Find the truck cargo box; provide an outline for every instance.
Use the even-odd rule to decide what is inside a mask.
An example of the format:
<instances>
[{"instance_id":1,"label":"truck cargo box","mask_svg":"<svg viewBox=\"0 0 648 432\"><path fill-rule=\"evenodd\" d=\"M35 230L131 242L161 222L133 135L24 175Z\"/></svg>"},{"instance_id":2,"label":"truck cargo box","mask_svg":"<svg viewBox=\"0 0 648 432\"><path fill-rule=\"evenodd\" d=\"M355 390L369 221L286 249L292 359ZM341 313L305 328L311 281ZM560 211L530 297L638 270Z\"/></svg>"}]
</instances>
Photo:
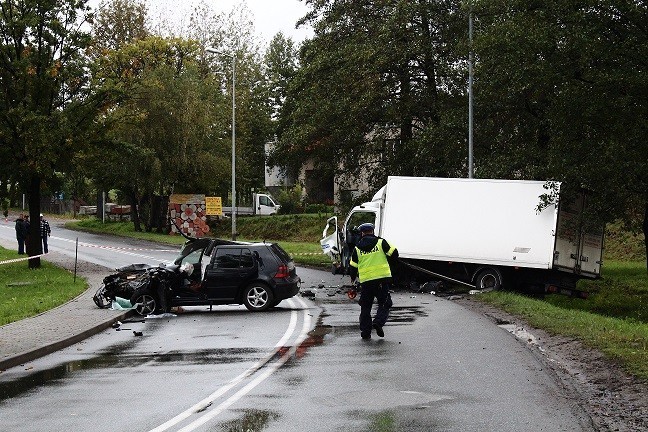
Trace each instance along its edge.
<instances>
[{"instance_id":1,"label":"truck cargo box","mask_svg":"<svg viewBox=\"0 0 648 432\"><path fill-rule=\"evenodd\" d=\"M343 272L348 265L348 258L358 235L353 228L363 222L371 222L375 224L377 234L398 248L401 259L421 270L433 270L435 275L468 284L481 285L487 275L497 287L503 282L505 274L511 279L544 285L563 285L573 288L576 280L584 277L595 278L600 275L604 231L584 232L582 222L584 199L581 195L575 202L560 202L560 183L540 181L409 177L389 177L386 185L374 195L372 201L354 207L346 218L341 233L337 229L337 218L331 218L321 241L323 252L331 256L338 271ZM540 206L543 196L553 197L547 205ZM329 235L327 230L334 226L335 232Z\"/></svg>"}]
</instances>

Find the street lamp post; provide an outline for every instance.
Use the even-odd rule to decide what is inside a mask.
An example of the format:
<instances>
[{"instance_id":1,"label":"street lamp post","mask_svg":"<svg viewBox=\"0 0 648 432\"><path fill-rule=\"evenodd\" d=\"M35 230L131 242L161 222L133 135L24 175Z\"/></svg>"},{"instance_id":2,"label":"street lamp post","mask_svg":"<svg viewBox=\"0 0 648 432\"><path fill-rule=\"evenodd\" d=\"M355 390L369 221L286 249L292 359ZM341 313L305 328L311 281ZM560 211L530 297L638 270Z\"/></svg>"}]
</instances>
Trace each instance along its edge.
<instances>
[{"instance_id":1,"label":"street lamp post","mask_svg":"<svg viewBox=\"0 0 648 432\"><path fill-rule=\"evenodd\" d=\"M468 173L468 178L473 178L474 173L473 158L473 65L474 61L473 40L473 17L472 2L470 3L469 18L469 43L470 43L469 60L469 132L468 136L469 144Z\"/></svg>"},{"instance_id":2,"label":"street lamp post","mask_svg":"<svg viewBox=\"0 0 648 432\"><path fill-rule=\"evenodd\" d=\"M232 167L231 178L232 187L231 185L232 206L231 221L232 219L231 232L232 240L236 240L237 235L236 222L236 165L235 154L236 148L235 139L236 135L235 130L235 114L236 110L235 87L235 72L236 58L234 54L231 55L223 53L213 48L209 47L205 50L210 53L231 57L232 61L232 150L231 163Z\"/></svg>"}]
</instances>

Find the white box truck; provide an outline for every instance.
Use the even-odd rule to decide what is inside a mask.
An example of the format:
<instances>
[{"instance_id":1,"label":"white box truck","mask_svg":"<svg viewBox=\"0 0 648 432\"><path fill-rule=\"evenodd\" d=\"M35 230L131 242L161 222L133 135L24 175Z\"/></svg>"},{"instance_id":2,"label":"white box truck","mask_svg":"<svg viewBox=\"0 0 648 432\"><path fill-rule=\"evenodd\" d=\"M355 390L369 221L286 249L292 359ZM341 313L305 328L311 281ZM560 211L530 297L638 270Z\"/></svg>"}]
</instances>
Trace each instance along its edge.
<instances>
[{"instance_id":1,"label":"white box truck","mask_svg":"<svg viewBox=\"0 0 648 432\"><path fill-rule=\"evenodd\" d=\"M277 202L275 198L268 194L258 193L252 193L252 207L242 206L235 207L235 211L237 215L272 215L277 213L281 207ZM232 214L232 207L231 206L222 208L223 214Z\"/></svg>"},{"instance_id":2,"label":"white box truck","mask_svg":"<svg viewBox=\"0 0 648 432\"><path fill-rule=\"evenodd\" d=\"M572 203L560 201L560 183L553 182L555 201L539 211L541 197L548 194L547 182L537 181L410 177L389 177L386 185L377 192L371 201L352 208L339 231L337 217L329 218L320 242L323 252L332 258L334 273L347 274L350 255L359 237L356 227L365 222L375 223L375 234L386 239L399 250L400 259L406 270L399 275L419 282L430 280L444 280L482 290L525 285L551 292L570 294L583 294L576 290L576 280L583 278L599 278L602 262L603 232L582 232L583 197Z\"/></svg>"}]
</instances>

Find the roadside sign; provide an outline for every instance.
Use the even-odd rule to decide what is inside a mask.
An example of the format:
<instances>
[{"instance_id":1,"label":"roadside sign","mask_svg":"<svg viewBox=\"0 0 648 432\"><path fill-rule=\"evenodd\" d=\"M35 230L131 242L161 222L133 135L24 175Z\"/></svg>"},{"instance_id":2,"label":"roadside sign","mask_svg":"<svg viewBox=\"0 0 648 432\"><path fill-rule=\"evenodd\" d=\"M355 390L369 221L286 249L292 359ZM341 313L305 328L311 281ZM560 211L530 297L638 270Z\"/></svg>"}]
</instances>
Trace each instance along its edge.
<instances>
[{"instance_id":1,"label":"roadside sign","mask_svg":"<svg viewBox=\"0 0 648 432\"><path fill-rule=\"evenodd\" d=\"M221 197L205 197L206 209L206 215L211 216L217 216L215 215L221 216L223 215L222 208L222 201Z\"/></svg>"}]
</instances>

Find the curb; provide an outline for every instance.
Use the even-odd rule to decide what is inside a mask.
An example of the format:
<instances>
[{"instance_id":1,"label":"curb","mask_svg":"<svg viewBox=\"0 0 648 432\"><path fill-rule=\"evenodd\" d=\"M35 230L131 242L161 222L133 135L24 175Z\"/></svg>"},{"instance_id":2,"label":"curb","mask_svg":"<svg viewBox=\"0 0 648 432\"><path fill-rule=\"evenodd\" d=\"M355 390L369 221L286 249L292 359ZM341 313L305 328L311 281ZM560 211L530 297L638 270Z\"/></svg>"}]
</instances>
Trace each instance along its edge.
<instances>
[{"instance_id":1,"label":"curb","mask_svg":"<svg viewBox=\"0 0 648 432\"><path fill-rule=\"evenodd\" d=\"M124 320L135 314L132 310L113 317L109 320L102 322L89 329L77 334L40 347L35 349L26 351L8 358L0 360L0 371L15 367L42 357L68 347L100 332L112 326L115 322Z\"/></svg>"}]
</instances>

